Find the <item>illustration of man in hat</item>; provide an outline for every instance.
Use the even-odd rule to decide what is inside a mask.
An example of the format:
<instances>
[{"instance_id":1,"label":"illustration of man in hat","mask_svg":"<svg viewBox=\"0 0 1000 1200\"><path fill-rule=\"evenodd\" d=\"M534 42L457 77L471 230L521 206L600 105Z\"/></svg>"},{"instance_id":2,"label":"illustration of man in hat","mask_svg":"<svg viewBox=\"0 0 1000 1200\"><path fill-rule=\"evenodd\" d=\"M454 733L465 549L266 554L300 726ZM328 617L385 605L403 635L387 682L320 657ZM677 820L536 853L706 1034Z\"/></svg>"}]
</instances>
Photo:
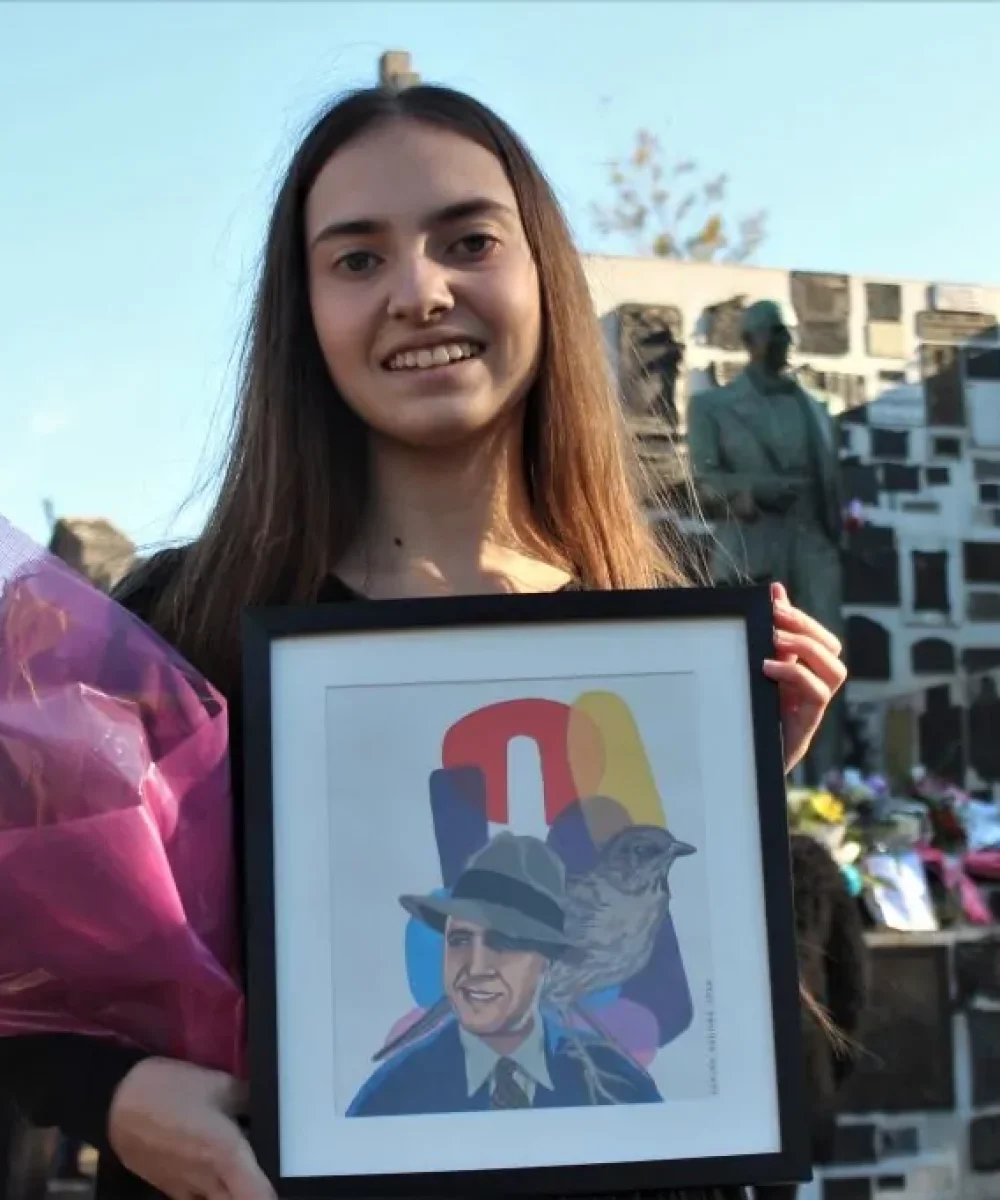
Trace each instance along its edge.
<instances>
[{"instance_id":1,"label":"illustration of man in hat","mask_svg":"<svg viewBox=\"0 0 1000 1200\"><path fill-rule=\"evenodd\" d=\"M565 869L559 857L541 839L501 832L473 857L447 897L402 895L400 902L410 914L444 934L443 986L451 1011L449 1018L387 1060L364 1085L348 1110L349 1117L585 1106L594 1103L651 1103L661 1099L651 1077L612 1043L596 1034L563 1027L540 1009L546 974L550 964L573 950L565 934ZM599 1092L592 1086L595 1076L602 1081Z\"/></svg>"}]
</instances>

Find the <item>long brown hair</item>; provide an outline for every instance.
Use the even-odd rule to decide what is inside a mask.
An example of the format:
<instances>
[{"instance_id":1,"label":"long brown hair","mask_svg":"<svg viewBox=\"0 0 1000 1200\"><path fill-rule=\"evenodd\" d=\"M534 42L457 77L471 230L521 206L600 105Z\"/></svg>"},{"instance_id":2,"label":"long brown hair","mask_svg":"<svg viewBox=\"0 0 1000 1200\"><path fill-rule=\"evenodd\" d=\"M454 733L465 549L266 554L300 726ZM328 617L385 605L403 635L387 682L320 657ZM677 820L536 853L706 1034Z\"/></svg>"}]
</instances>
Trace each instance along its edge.
<instances>
[{"instance_id":1,"label":"long brown hair","mask_svg":"<svg viewBox=\"0 0 1000 1200\"><path fill-rule=\"evenodd\" d=\"M303 209L318 172L338 149L377 123L403 118L456 132L490 151L501 163L512 186L539 277L543 315L543 348L538 376L526 403L522 459L533 517L540 535L587 587L620 588L683 584L679 557L655 535L643 512L644 486L624 424L582 266L559 205L545 177L518 136L486 106L457 91L437 86L417 86L397 92L376 88L356 91L330 106L313 124L291 159L274 204L242 359L240 385L219 495L208 521L153 615L154 624L225 691L238 673L238 617L240 606L310 601L361 531L369 494L366 428L338 393L326 368L314 329L309 302Z\"/></svg>"}]
</instances>

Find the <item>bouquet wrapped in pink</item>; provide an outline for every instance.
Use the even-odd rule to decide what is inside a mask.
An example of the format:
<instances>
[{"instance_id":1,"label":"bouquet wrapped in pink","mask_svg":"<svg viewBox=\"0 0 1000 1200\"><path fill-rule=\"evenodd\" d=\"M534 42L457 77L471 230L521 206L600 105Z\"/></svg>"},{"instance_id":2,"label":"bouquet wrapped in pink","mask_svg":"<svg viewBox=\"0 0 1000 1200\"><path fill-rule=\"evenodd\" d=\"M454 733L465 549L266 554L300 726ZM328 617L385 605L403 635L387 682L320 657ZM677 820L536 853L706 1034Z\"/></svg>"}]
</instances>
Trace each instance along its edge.
<instances>
[{"instance_id":1,"label":"bouquet wrapped in pink","mask_svg":"<svg viewBox=\"0 0 1000 1200\"><path fill-rule=\"evenodd\" d=\"M241 1075L244 1067L244 998L240 982L226 704L220 695L148 627L0 518L0 1036L40 1033L78 1033L114 1039L148 1051Z\"/></svg>"}]
</instances>

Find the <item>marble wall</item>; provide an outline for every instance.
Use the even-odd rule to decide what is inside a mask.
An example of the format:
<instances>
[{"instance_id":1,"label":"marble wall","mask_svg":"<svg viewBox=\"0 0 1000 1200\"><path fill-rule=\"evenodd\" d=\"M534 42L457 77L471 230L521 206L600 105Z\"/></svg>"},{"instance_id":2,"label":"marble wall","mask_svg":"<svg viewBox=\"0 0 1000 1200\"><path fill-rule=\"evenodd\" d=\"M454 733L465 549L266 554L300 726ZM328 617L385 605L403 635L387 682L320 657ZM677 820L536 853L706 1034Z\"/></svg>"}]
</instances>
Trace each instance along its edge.
<instances>
[{"instance_id":1,"label":"marble wall","mask_svg":"<svg viewBox=\"0 0 1000 1200\"><path fill-rule=\"evenodd\" d=\"M1000 289L738 266L590 256L584 267L630 421L653 464L683 463L686 402L693 392L729 381L745 362L738 333L741 308L761 298L778 301L797 337L793 365L800 379L838 417L845 493L860 503L865 523L851 538L844 565L850 705L874 742L874 768L909 745L916 760L930 756L926 765L961 773L960 781L976 789L998 782L1000 769L987 754L968 745L971 700L996 707L995 681L977 678L1000 664Z\"/></svg>"}]
</instances>

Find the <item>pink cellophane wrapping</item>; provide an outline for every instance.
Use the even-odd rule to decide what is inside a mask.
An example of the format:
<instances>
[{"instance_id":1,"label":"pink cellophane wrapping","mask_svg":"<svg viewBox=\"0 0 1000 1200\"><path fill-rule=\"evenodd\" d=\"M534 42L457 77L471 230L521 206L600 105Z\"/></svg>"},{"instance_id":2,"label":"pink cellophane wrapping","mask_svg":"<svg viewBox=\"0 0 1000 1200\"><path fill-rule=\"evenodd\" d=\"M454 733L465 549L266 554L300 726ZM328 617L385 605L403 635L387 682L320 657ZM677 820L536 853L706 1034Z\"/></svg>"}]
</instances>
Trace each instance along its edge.
<instances>
[{"instance_id":1,"label":"pink cellophane wrapping","mask_svg":"<svg viewBox=\"0 0 1000 1200\"><path fill-rule=\"evenodd\" d=\"M238 1074L244 1071L244 999L240 984L227 715L224 699L148 627L0 518L0 1036L59 1032L108 1037L159 1054Z\"/></svg>"}]
</instances>

